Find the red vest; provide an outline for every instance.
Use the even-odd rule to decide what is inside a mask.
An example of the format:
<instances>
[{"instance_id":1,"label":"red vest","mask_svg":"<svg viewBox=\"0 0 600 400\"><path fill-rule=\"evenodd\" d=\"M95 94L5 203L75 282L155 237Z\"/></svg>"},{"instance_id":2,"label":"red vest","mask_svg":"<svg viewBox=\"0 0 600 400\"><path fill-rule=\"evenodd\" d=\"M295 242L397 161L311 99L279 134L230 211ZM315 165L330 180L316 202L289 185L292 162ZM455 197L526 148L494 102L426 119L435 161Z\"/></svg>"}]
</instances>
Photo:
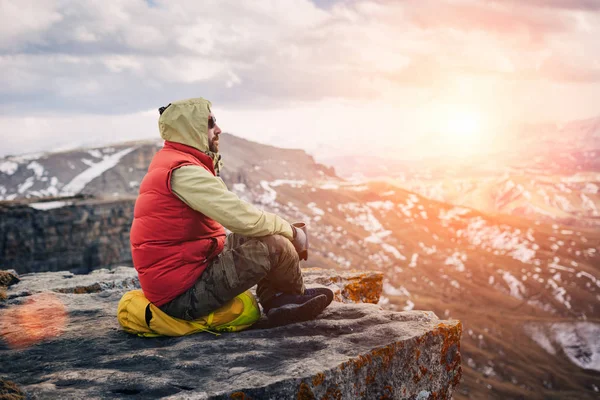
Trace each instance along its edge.
<instances>
[{"instance_id":1,"label":"red vest","mask_svg":"<svg viewBox=\"0 0 600 400\"><path fill-rule=\"evenodd\" d=\"M140 193L134 208L134 218L130 234L133 263L138 273L141 286L146 298L158 307L164 305L193 286L207 266L208 262L223 250L226 233L222 225L189 207L171 191L171 174L176 168L187 165L196 165L207 169L214 175L213 161L210 157L196 149L182 144L166 141L163 148L156 153L140 186Z\"/></svg>"}]
</instances>

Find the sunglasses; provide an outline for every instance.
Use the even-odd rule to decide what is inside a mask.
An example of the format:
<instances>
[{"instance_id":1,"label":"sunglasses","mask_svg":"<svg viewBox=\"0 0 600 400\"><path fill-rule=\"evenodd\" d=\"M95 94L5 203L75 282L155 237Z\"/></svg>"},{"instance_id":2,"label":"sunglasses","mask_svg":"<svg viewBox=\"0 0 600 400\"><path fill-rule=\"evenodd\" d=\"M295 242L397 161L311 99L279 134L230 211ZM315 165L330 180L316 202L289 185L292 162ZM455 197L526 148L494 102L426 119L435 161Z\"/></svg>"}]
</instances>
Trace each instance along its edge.
<instances>
[{"instance_id":1,"label":"sunglasses","mask_svg":"<svg viewBox=\"0 0 600 400\"><path fill-rule=\"evenodd\" d=\"M213 116L209 116L208 123L208 127L209 129L213 129L215 127L216 123L216 118Z\"/></svg>"}]
</instances>

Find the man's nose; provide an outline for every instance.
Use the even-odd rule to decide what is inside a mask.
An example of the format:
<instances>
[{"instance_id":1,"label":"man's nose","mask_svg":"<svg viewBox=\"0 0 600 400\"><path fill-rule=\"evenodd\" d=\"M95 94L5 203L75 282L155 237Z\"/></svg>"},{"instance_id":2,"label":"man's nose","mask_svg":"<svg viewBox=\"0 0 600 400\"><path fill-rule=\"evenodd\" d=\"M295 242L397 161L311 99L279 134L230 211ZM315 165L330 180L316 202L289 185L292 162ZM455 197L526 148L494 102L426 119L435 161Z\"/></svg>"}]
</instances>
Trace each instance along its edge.
<instances>
[{"instance_id":1,"label":"man's nose","mask_svg":"<svg viewBox=\"0 0 600 400\"><path fill-rule=\"evenodd\" d=\"M215 128L214 133L217 135L221 133L222 132L219 126L215 124Z\"/></svg>"}]
</instances>

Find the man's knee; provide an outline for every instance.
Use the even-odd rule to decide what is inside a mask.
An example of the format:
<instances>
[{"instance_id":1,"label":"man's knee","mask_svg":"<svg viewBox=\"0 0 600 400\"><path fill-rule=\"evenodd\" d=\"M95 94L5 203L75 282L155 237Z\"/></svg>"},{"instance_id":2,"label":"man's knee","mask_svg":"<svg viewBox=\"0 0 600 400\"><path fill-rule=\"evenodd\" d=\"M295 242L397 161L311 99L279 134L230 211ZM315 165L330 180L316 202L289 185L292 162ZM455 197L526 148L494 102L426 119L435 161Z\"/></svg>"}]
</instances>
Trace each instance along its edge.
<instances>
[{"instance_id":1,"label":"man's knee","mask_svg":"<svg viewBox=\"0 0 600 400\"><path fill-rule=\"evenodd\" d=\"M260 238L261 241L266 244L269 252L270 257L274 258L279 263L287 261L288 262L299 262L299 257L293 245L290 240L285 237L281 235L271 235Z\"/></svg>"}]
</instances>

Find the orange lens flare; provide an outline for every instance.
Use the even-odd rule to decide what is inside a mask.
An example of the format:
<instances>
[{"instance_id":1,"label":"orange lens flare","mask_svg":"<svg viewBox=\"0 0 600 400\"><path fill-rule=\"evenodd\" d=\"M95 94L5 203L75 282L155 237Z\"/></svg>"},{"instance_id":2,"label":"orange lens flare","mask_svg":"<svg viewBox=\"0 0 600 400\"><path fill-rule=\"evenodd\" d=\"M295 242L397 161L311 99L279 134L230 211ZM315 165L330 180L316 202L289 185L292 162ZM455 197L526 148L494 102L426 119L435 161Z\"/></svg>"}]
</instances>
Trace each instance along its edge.
<instances>
[{"instance_id":1,"label":"orange lens flare","mask_svg":"<svg viewBox=\"0 0 600 400\"><path fill-rule=\"evenodd\" d=\"M25 348L45 340L59 336L64 332L68 319L66 307L57 296L51 293L42 293L31 296L25 304L14 306L0 312L0 336L11 348Z\"/></svg>"}]
</instances>

